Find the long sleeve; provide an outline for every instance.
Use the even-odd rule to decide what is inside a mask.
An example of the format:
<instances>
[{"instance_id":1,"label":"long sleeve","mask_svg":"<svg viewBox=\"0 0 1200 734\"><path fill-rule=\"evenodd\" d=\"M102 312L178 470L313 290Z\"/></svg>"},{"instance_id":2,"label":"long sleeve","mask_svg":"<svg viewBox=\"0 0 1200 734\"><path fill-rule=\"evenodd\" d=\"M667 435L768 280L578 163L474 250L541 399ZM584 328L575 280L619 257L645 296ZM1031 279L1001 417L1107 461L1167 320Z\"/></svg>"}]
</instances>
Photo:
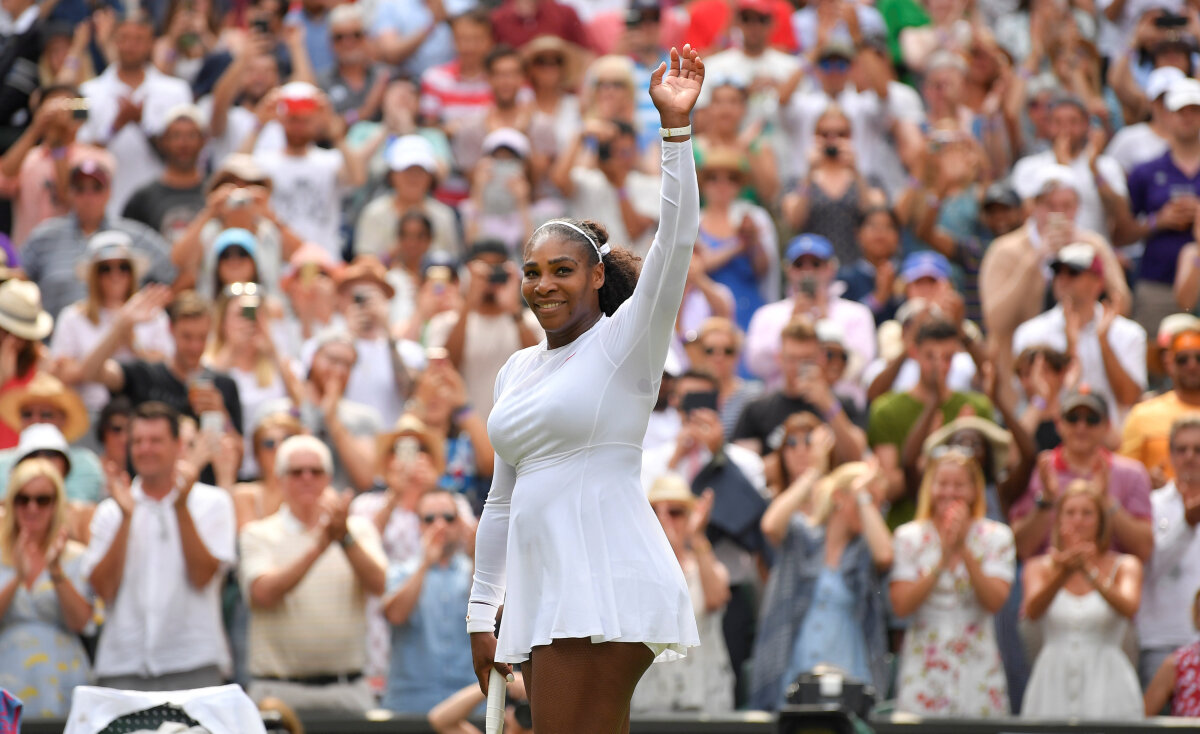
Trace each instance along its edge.
<instances>
[{"instance_id":1,"label":"long sleeve","mask_svg":"<svg viewBox=\"0 0 1200 734\"><path fill-rule=\"evenodd\" d=\"M511 499L515 481L515 469L496 454L492 483L477 529L475 548L475 570L468 606L468 632L486 632L494 630L495 620L500 606L503 602L505 589L507 540Z\"/></svg>"},{"instance_id":2,"label":"long sleeve","mask_svg":"<svg viewBox=\"0 0 1200 734\"><path fill-rule=\"evenodd\" d=\"M662 148L661 198L659 225L654 241L645 259L641 273L633 294L613 315L605 350L614 363L619 365L635 352L646 357L644 365L640 360L629 366L657 377L661 374L670 342L670 337L682 299L687 274L699 226L699 192L691 141L676 143L663 141Z\"/></svg>"}]
</instances>

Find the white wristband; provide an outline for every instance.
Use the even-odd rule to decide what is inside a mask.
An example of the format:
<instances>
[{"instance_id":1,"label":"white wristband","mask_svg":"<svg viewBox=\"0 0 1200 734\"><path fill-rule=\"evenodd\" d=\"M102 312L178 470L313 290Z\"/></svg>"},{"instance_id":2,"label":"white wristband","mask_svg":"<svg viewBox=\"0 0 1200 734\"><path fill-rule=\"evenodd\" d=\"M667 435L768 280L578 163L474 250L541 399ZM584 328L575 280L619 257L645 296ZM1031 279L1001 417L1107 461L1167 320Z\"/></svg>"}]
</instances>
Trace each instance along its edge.
<instances>
[{"instance_id":1,"label":"white wristband","mask_svg":"<svg viewBox=\"0 0 1200 734\"><path fill-rule=\"evenodd\" d=\"M681 136L687 136L692 134L692 127L690 124L685 127L677 128L662 128L661 126L659 131L662 138Z\"/></svg>"},{"instance_id":2,"label":"white wristband","mask_svg":"<svg viewBox=\"0 0 1200 734\"><path fill-rule=\"evenodd\" d=\"M475 602L468 603L467 628L468 633L485 632L494 632L497 609L491 605Z\"/></svg>"}]
</instances>

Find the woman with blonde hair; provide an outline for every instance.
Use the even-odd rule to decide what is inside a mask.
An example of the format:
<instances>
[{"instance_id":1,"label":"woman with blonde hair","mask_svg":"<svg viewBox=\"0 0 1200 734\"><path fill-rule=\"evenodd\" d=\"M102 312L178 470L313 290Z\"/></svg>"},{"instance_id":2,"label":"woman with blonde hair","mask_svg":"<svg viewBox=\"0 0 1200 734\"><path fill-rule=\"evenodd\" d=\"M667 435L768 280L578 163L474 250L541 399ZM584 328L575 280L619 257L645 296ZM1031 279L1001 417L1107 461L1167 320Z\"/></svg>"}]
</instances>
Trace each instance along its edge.
<instances>
[{"instance_id":1,"label":"woman with blonde hair","mask_svg":"<svg viewBox=\"0 0 1200 734\"><path fill-rule=\"evenodd\" d=\"M687 346L687 355L693 367L707 371L715 377L719 383L718 396L718 410L727 441L732 435L738 418L745 405L763 393L763 385L760 381L743 379L738 373L745 334L731 319L720 317L710 317L702 322Z\"/></svg>"},{"instance_id":2,"label":"woman with blonde hair","mask_svg":"<svg viewBox=\"0 0 1200 734\"><path fill-rule=\"evenodd\" d=\"M1015 549L1012 531L1007 525L986 519L985 476L969 450L946 446L931 453L919 492L916 518L895 530L895 558L889 592L895 615L911 618L900 655L897 710L924 716L988 717L1008 714L1010 708L1005 675L994 632L993 616L1006 602L1014 574Z\"/></svg>"},{"instance_id":3,"label":"woman with blonde hair","mask_svg":"<svg viewBox=\"0 0 1200 734\"><path fill-rule=\"evenodd\" d=\"M174 345L164 307L170 298L170 290L164 286L153 286L137 294L140 279L145 270L145 260L135 254L130 236L118 231L106 231L92 237L82 259L77 266L77 276L87 285L87 297L62 310L58 317L50 343L50 355L57 364L55 374L67 385L77 390L94 419L109 401L109 391L99 382L83 382L83 361L113 328L128 328L122 347L112 354L118 360L134 359L165 360L174 355Z\"/></svg>"},{"instance_id":4,"label":"woman with blonde hair","mask_svg":"<svg viewBox=\"0 0 1200 734\"><path fill-rule=\"evenodd\" d=\"M1142 565L1136 557L1110 550L1111 530L1105 499L1086 479L1073 480L1055 501L1055 522L1052 532L1052 551L1029 561L1022 574L1026 593L1023 611L1026 618L1041 624L1045 642L1034 664L1022 706L1022 716L1029 718L1084 718L1100 720L1130 720L1143 718L1143 702L1137 674L1122 648L1131 619L1136 613L1141 601Z\"/></svg>"},{"instance_id":5,"label":"woman with blonde hair","mask_svg":"<svg viewBox=\"0 0 1200 734\"><path fill-rule=\"evenodd\" d=\"M4 503L5 514L0 522L0 687L22 698L25 714L37 717L64 717L70 709L73 688L89 683L90 665L78 634L90 624L93 611L89 590L82 568L84 546L67 539L66 517L67 503L62 478L54 464L45 459L36 458L24 461L13 471Z\"/></svg>"},{"instance_id":6,"label":"woman with blonde hair","mask_svg":"<svg viewBox=\"0 0 1200 734\"><path fill-rule=\"evenodd\" d=\"M784 702L787 688L795 678L821 664L833 664L855 679L874 685L877 691L886 691L888 678L883 604L877 592L881 574L891 566L893 558L892 539L878 507L884 487L877 467L861 462L847 463L826 476L816 465L770 504L762 519L762 530L780 553L767 584L755 644L750 699L752 707L773 710Z\"/></svg>"}]
</instances>

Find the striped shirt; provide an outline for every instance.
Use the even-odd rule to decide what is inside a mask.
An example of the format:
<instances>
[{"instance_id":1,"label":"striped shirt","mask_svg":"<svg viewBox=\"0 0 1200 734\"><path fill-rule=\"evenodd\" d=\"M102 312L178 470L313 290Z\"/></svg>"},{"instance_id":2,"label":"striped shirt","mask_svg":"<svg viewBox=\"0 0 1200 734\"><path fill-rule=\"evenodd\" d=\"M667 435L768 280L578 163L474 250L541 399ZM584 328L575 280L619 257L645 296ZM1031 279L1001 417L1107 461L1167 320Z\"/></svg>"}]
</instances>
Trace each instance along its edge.
<instances>
[{"instance_id":1,"label":"striped shirt","mask_svg":"<svg viewBox=\"0 0 1200 734\"><path fill-rule=\"evenodd\" d=\"M474 79L464 79L457 60L428 69L421 77L420 90L420 111L432 121L442 123L460 120L485 111L492 100L492 91L484 73Z\"/></svg>"}]
</instances>

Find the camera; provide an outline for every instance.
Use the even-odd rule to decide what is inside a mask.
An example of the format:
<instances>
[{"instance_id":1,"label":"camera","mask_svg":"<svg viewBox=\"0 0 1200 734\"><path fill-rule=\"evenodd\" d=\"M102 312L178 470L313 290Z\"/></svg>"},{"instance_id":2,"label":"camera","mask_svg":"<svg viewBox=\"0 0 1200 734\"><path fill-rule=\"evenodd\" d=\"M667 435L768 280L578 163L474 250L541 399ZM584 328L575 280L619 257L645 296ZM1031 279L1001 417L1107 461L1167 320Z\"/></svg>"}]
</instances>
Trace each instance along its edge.
<instances>
[{"instance_id":1,"label":"camera","mask_svg":"<svg viewBox=\"0 0 1200 734\"><path fill-rule=\"evenodd\" d=\"M829 158L834 158L838 157L839 153L839 148L835 145L826 145L824 148L824 155Z\"/></svg>"},{"instance_id":2,"label":"camera","mask_svg":"<svg viewBox=\"0 0 1200 734\"><path fill-rule=\"evenodd\" d=\"M508 282L509 275L505 265L501 264L493 265L492 270L487 281L491 284L502 285Z\"/></svg>"},{"instance_id":3,"label":"camera","mask_svg":"<svg viewBox=\"0 0 1200 734\"><path fill-rule=\"evenodd\" d=\"M71 110L71 119L78 120L84 123L88 118L88 101L82 97L77 97L67 102L67 108Z\"/></svg>"},{"instance_id":4,"label":"camera","mask_svg":"<svg viewBox=\"0 0 1200 734\"><path fill-rule=\"evenodd\" d=\"M818 284L816 279L810 276L805 276L800 279L799 286L799 291L803 294L810 298L815 298L818 290Z\"/></svg>"},{"instance_id":5,"label":"camera","mask_svg":"<svg viewBox=\"0 0 1200 734\"><path fill-rule=\"evenodd\" d=\"M269 20L262 18L256 18L251 23L251 27L254 32L262 34L270 34L270 25Z\"/></svg>"}]
</instances>

